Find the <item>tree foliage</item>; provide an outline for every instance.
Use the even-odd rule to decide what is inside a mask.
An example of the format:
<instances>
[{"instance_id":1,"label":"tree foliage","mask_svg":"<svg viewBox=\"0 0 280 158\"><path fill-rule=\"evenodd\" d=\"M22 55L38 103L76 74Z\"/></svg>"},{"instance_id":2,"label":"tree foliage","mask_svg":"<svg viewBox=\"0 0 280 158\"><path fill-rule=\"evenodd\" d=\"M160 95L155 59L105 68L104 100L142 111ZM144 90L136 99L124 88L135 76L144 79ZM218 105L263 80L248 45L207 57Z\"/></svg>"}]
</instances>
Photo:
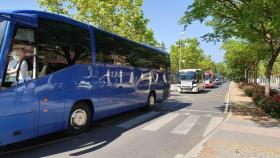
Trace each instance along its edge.
<instances>
[{"instance_id":1,"label":"tree foliage","mask_svg":"<svg viewBox=\"0 0 280 158\"><path fill-rule=\"evenodd\" d=\"M266 84L266 94L269 95L269 83L273 65L278 56L280 52L280 19L279 21L280 15L279 8L280 4L280 0L238 0L240 1L232 0L194 0L193 4L188 7L185 13L180 22L186 26L196 20L199 20L214 28L214 32L206 34L204 38L211 41L214 40L228 39L232 37L240 38L255 43L255 42L264 43L269 46L269 51L267 52L269 56L265 74L267 79Z\"/></svg>"},{"instance_id":2,"label":"tree foliage","mask_svg":"<svg viewBox=\"0 0 280 158\"><path fill-rule=\"evenodd\" d=\"M264 60L267 59L267 56L269 48L259 43L253 43L240 40L227 40L222 46L226 53L225 54L225 61L227 68L227 75L231 78L237 80L249 81L250 79L255 81L256 83L256 79L258 74L259 67L259 63Z\"/></svg>"},{"instance_id":3,"label":"tree foliage","mask_svg":"<svg viewBox=\"0 0 280 158\"><path fill-rule=\"evenodd\" d=\"M143 3L143 0L105 0L107 1L101 0L38 0L40 6L53 13L62 14L80 21L83 22L95 25L96 26L107 31L115 33L138 42L148 44L154 46L158 44L154 37L154 33L151 29L147 27L149 21L145 18L141 7Z\"/></svg>"},{"instance_id":4,"label":"tree foliage","mask_svg":"<svg viewBox=\"0 0 280 158\"><path fill-rule=\"evenodd\" d=\"M160 49L165 52L167 51L166 45L162 40L162 42L157 44L156 47Z\"/></svg>"},{"instance_id":5,"label":"tree foliage","mask_svg":"<svg viewBox=\"0 0 280 158\"><path fill-rule=\"evenodd\" d=\"M189 69L193 68L206 70L213 69L215 65L210 56L205 55L202 49L200 48L198 40L196 38L192 38L192 39L189 38L185 40L178 40L175 44L171 46L170 58L171 62L171 69L173 73L174 73L178 72L179 68L180 53L181 51L181 69Z\"/></svg>"},{"instance_id":6,"label":"tree foliage","mask_svg":"<svg viewBox=\"0 0 280 158\"><path fill-rule=\"evenodd\" d=\"M227 68L225 62L219 62L215 64L215 72L216 72L222 76L226 77L227 75Z\"/></svg>"}]
</instances>

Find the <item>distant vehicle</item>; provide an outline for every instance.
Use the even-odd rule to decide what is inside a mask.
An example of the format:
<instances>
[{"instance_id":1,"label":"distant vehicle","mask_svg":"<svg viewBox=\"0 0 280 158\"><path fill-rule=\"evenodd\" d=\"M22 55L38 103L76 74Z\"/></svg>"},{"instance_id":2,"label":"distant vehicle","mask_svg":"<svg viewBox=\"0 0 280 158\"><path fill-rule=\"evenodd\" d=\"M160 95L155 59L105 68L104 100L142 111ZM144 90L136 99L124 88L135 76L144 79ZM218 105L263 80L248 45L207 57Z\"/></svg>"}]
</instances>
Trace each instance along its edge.
<instances>
[{"instance_id":1,"label":"distant vehicle","mask_svg":"<svg viewBox=\"0 0 280 158\"><path fill-rule=\"evenodd\" d=\"M215 84L217 85L221 85L223 83L222 76L221 78L220 74L216 74L215 77L216 75Z\"/></svg>"},{"instance_id":2,"label":"distant vehicle","mask_svg":"<svg viewBox=\"0 0 280 158\"><path fill-rule=\"evenodd\" d=\"M216 84L215 83L215 73L214 75L213 71L209 70L210 71L205 71L203 76L204 82L206 88L214 88Z\"/></svg>"},{"instance_id":3,"label":"distant vehicle","mask_svg":"<svg viewBox=\"0 0 280 158\"><path fill-rule=\"evenodd\" d=\"M51 133L64 130L71 135L79 134L88 129L93 121L138 108L143 107L151 110L157 103L165 100L169 97L170 91L169 55L159 49L132 41L125 38L100 29L88 24L82 23L60 15L39 11L23 10L21 11L0 11L0 117L0 146L9 144L45 135Z\"/></svg>"},{"instance_id":4,"label":"distant vehicle","mask_svg":"<svg viewBox=\"0 0 280 158\"><path fill-rule=\"evenodd\" d=\"M204 87L203 77L203 73L201 69L184 69L179 71L177 89L177 91L182 92L195 92L197 93L204 90L205 86Z\"/></svg>"}]
</instances>

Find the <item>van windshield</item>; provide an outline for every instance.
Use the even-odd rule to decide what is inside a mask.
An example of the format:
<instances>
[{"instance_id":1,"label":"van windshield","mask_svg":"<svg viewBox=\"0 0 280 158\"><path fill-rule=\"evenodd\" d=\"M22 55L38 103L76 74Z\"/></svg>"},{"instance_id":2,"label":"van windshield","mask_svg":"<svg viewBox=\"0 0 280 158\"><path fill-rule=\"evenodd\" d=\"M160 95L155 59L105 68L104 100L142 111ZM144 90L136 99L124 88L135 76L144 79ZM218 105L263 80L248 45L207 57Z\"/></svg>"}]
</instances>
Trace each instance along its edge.
<instances>
[{"instance_id":1,"label":"van windshield","mask_svg":"<svg viewBox=\"0 0 280 158\"><path fill-rule=\"evenodd\" d=\"M6 21L0 21L0 49L2 46L2 44L5 31L6 25Z\"/></svg>"},{"instance_id":2,"label":"van windshield","mask_svg":"<svg viewBox=\"0 0 280 158\"><path fill-rule=\"evenodd\" d=\"M180 79L183 80L192 80L196 79L196 73L192 71L191 71L184 73L180 74Z\"/></svg>"}]
</instances>

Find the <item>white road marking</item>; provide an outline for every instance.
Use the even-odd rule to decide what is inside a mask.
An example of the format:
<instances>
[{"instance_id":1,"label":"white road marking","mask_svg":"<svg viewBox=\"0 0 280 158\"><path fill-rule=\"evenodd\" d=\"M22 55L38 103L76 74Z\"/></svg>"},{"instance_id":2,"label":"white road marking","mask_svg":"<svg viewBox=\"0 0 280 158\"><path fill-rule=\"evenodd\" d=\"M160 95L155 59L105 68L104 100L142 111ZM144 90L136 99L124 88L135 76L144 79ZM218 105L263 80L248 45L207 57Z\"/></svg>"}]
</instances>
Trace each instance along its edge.
<instances>
[{"instance_id":1,"label":"white road marking","mask_svg":"<svg viewBox=\"0 0 280 158\"><path fill-rule=\"evenodd\" d=\"M178 116L180 115L175 113L174 113L170 113L158 119L152 123L147 126L143 128L143 130L154 131L156 131L166 124L171 121Z\"/></svg>"},{"instance_id":2,"label":"white road marking","mask_svg":"<svg viewBox=\"0 0 280 158\"><path fill-rule=\"evenodd\" d=\"M212 131L223 121L223 117L211 117L210 121L203 135L203 137L204 137L210 133Z\"/></svg>"},{"instance_id":3,"label":"white road marking","mask_svg":"<svg viewBox=\"0 0 280 158\"><path fill-rule=\"evenodd\" d=\"M226 112L227 114L229 105L230 95L231 85L230 83L229 88L227 95L226 103L224 111L225 114Z\"/></svg>"},{"instance_id":4,"label":"white road marking","mask_svg":"<svg viewBox=\"0 0 280 158\"><path fill-rule=\"evenodd\" d=\"M205 114L207 115L203 115L206 117L211 117L211 114Z\"/></svg>"},{"instance_id":5,"label":"white road marking","mask_svg":"<svg viewBox=\"0 0 280 158\"><path fill-rule=\"evenodd\" d=\"M196 123L199 119L202 116L198 115L192 115L188 117L174 129L171 132L171 133L176 134L181 134L186 135L190 130Z\"/></svg>"},{"instance_id":6,"label":"white road marking","mask_svg":"<svg viewBox=\"0 0 280 158\"><path fill-rule=\"evenodd\" d=\"M137 117L128 121L122 123L118 125L117 126L117 127L126 128L130 128L136 125L149 119L157 115L159 112L155 112L154 111L147 113L143 115Z\"/></svg>"},{"instance_id":7,"label":"white road marking","mask_svg":"<svg viewBox=\"0 0 280 158\"><path fill-rule=\"evenodd\" d=\"M82 152L85 151L92 149L96 147L101 146L104 144L106 144L106 141L103 141L98 143L96 142L86 143L89 145L84 146L80 146L73 150L71 150L63 152L56 154L55 154L49 157L57 158L72 157L80 157L80 153L84 153ZM47 157L46 155L45 157Z\"/></svg>"},{"instance_id":8,"label":"white road marking","mask_svg":"<svg viewBox=\"0 0 280 158\"><path fill-rule=\"evenodd\" d=\"M185 156L182 154L177 154L177 156L176 154L174 158L183 158Z\"/></svg>"},{"instance_id":9,"label":"white road marking","mask_svg":"<svg viewBox=\"0 0 280 158\"><path fill-rule=\"evenodd\" d=\"M208 113L212 113L223 114L221 112L213 111L197 110L186 109L182 109L178 111L184 111L195 112Z\"/></svg>"},{"instance_id":10,"label":"white road marking","mask_svg":"<svg viewBox=\"0 0 280 158\"><path fill-rule=\"evenodd\" d=\"M213 137L213 135L217 133L217 131L219 131L221 127L222 126L218 126L216 129L205 137L198 143L187 153L185 154L183 158L190 158L197 157L200 151L202 151L203 147L203 146L209 139ZM231 114L230 112L224 120L224 122L228 121L231 116Z\"/></svg>"}]
</instances>

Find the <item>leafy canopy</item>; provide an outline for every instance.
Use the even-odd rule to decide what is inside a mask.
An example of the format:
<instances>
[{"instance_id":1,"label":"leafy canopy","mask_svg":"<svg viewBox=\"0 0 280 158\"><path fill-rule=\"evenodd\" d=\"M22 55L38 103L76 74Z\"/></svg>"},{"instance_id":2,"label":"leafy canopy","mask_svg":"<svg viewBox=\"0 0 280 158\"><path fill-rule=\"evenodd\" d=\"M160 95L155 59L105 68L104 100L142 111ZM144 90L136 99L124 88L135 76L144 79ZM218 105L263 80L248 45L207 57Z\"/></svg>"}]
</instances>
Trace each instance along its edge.
<instances>
[{"instance_id":1,"label":"leafy canopy","mask_svg":"<svg viewBox=\"0 0 280 158\"><path fill-rule=\"evenodd\" d=\"M236 37L247 40L252 41L264 41L271 44L276 47L280 47L280 29L279 31L280 23L280 11L279 13L280 1L278 0L238 0L240 1L232 0L194 0L194 3L188 7L186 11L184 16L180 21L181 24L187 25L191 23L196 20L205 21L208 26L212 26L214 28L214 32L206 34L204 37L208 40L214 40L227 39L232 37Z\"/></svg>"},{"instance_id":2,"label":"leafy canopy","mask_svg":"<svg viewBox=\"0 0 280 158\"><path fill-rule=\"evenodd\" d=\"M171 46L170 58L171 62L171 71L174 73L178 72L179 68L180 53L181 51L181 69L186 69L197 68L205 70L214 69L214 63L211 58L211 56L209 56L205 55L203 51L200 47L200 45L199 41L195 38L189 38L185 40L178 40L175 44Z\"/></svg>"},{"instance_id":3,"label":"leafy canopy","mask_svg":"<svg viewBox=\"0 0 280 158\"><path fill-rule=\"evenodd\" d=\"M225 60L227 70L226 70L228 75L232 78L237 78L244 77L246 72L245 71L249 72L249 71L253 72L257 72L260 61L265 61L268 57L268 47L259 43L253 43L240 40L228 40L222 45L222 49L224 49L226 53L224 58Z\"/></svg>"},{"instance_id":4,"label":"leafy canopy","mask_svg":"<svg viewBox=\"0 0 280 158\"><path fill-rule=\"evenodd\" d=\"M143 0L81 0L38 0L40 6L53 13L62 14L83 22L95 25L96 26L107 31L115 33L138 42L148 44L154 46L158 44L154 37L154 33L151 29L147 27L148 19L145 19L141 7L143 3Z\"/></svg>"}]
</instances>

